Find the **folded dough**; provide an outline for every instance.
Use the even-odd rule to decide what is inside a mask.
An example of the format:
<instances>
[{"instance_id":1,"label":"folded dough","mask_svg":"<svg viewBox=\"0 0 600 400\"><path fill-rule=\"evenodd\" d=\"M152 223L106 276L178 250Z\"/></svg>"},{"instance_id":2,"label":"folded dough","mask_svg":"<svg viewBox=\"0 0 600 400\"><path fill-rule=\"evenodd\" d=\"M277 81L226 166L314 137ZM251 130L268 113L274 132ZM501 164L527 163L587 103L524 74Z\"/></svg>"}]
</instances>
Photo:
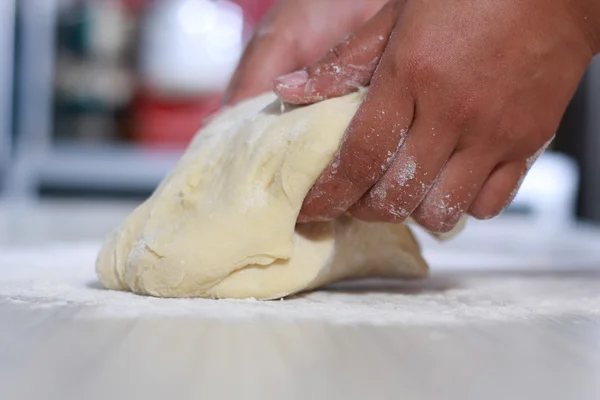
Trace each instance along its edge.
<instances>
[{"instance_id":1,"label":"folded dough","mask_svg":"<svg viewBox=\"0 0 600 400\"><path fill-rule=\"evenodd\" d=\"M108 288L164 297L190 297L275 299L343 279L377 276L410 278L426 276L428 268L420 253L419 246L407 226L362 222L346 217L330 222L294 225L304 197L338 149L345 130L364 97L364 91L309 106L285 109L273 94L262 95L223 112L198 133L178 164L150 198L128 217L121 228L108 238L98 256L96 269L101 282Z\"/></svg>"}]
</instances>

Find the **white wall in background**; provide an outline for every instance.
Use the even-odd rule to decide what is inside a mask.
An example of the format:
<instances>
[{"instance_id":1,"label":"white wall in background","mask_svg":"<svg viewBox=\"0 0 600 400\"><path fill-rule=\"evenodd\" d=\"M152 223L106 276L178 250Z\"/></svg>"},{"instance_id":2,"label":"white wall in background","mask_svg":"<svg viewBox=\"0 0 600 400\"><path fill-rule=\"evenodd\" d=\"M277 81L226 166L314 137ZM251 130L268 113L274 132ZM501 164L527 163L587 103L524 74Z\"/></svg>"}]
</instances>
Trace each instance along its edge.
<instances>
[{"instance_id":1,"label":"white wall in background","mask_svg":"<svg viewBox=\"0 0 600 400\"><path fill-rule=\"evenodd\" d=\"M140 56L142 76L146 84L160 91L177 95L193 94L206 94L223 90L235 69L243 50L243 34L244 20L242 8L236 4L227 0L166 0L155 3L146 17L142 28Z\"/></svg>"}]
</instances>

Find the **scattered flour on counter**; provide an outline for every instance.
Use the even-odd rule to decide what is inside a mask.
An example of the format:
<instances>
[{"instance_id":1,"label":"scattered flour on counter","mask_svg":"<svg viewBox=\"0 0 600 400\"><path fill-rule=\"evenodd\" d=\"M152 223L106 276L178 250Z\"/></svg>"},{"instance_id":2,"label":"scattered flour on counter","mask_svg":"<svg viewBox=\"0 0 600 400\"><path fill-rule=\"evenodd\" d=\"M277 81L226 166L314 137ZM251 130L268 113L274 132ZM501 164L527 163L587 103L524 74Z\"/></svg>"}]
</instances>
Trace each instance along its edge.
<instances>
[{"instance_id":1,"label":"scattered flour on counter","mask_svg":"<svg viewBox=\"0 0 600 400\"><path fill-rule=\"evenodd\" d=\"M326 290L301 295L280 301L183 299L163 299L105 290L99 285L94 272L94 265L99 246L93 242L74 245L58 245L41 248L0 249L0 307L23 306L40 309L51 309L69 307L76 309L80 318L129 318L163 316L185 316L226 320L239 320L257 318L275 318L281 320L315 319L340 324L414 325L469 323L479 321L509 321L565 315L600 316L600 270L574 273L562 272L534 272L476 273L444 271L434 275L427 280L410 282L392 281L377 281L345 283Z\"/></svg>"}]
</instances>

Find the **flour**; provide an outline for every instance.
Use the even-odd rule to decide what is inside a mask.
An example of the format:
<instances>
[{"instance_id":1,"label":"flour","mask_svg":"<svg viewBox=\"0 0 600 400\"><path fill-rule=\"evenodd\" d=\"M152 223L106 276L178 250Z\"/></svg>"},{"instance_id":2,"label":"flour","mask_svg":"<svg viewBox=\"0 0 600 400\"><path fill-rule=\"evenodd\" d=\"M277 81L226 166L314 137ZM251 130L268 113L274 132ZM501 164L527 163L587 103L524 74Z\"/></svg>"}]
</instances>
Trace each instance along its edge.
<instances>
[{"instance_id":1,"label":"flour","mask_svg":"<svg viewBox=\"0 0 600 400\"><path fill-rule=\"evenodd\" d=\"M449 256L430 257L434 270L433 277L424 281L404 282L391 280L348 283L335 286L331 289L305 294L280 301L183 299L163 299L105 290L97 283L93 266L100 245L93 243L84 243L76 245L58 245L41 248L3 249L0 254L0 307L23 307L53 310L66 307L76 309L79 318L146 318L162 316L184 316L234 321L265 318L293 321L302 320L319 320L334 324L419 325L462 324L480 321L494 322L528 320L540 317L551 317L563 315L600 316L600 270L582 273L548 273L526 274L516 272L503 274L454 272L444 271L435 273L436 265Z\"/></svg>"},{"instance_id":2,"label":"flour","mask_svg":"<svg viewBox=\"0 0 600 400\"><path fill-rule=\"evenodd\" d=\"M393 181L397 184L398 188L402 188L411 180L415 178L417 170L417 163L414 157L408 156L399 161L399 166L394 172L392 177Z\"/></svg>"},{"instance_id":3,"label":"flour","mask_svg":"<svg viewBox=\"0 0 600 400\"><path fill-rule=\"evenodd\" d=\"M543 154L553 141L555 137L555 135L553 135L547 142L530 157L526 160L526 170L528 171L536 160Z\"/></svg>"}]
</instances>

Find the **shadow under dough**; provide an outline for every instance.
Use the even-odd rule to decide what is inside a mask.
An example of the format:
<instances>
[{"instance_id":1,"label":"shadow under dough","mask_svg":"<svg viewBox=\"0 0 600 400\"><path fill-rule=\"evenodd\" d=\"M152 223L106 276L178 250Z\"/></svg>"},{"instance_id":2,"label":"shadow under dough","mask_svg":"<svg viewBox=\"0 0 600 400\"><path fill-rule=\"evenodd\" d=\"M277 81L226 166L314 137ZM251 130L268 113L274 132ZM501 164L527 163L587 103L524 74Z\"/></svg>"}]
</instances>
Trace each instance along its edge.
<instances>
[{"instance_id":1,"label":"shadow under dough","mask_svg":"<svg viewBox=\"0 0 600 400\"><path fill-rule=\"evenodd\" d=\"M460 287L460 280L450 276L439 275L417 280L404 280L392 278L383 278L347 281L333 284L316 290L340 293L355 294L382 293L405 295L412 295L441 293ZM308 293L301 293L297 295L300 297Z\"/></svg>"},{"instance_id":2,"label":"shadow under dough","mask_svg":"<svg viewBox=\"0 0 600 400\"><path fill-rule=\"evenodd\" d=\"M97 290L107 290L100 282L96 280L97 281L91 281L87 283L86 284L85 286L90 289Z\"/></svg>"}]
</instances>

